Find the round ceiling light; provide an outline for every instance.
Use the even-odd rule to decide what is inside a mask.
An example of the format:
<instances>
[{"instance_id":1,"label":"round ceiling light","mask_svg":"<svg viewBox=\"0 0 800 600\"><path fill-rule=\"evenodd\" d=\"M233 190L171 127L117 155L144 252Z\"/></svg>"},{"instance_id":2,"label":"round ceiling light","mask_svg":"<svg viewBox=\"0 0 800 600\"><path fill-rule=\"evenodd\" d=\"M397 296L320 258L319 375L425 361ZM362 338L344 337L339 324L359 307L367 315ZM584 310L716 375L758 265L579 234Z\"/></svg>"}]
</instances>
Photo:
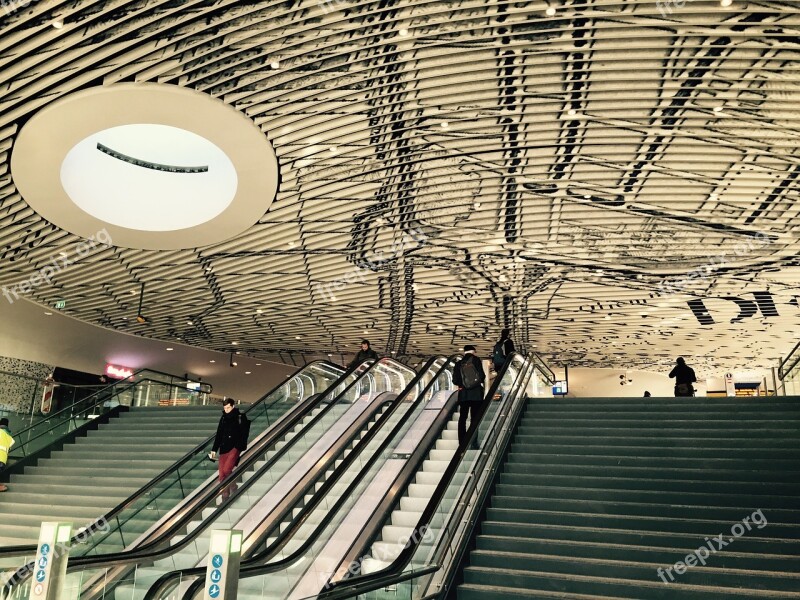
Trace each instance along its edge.
<instances>
[{"instance_id":1,"label":"round ceiling light","mask_svg":"<svg viewBox=\"0 0 800 600\"><path fill-rule=\"evenodd\" d=\"M17 137L12 157L12 178L24 200L45 219L75 234L89 239L104 229L114 246L148 249L170 249L193 248L224 241L250 228L266 213L278 189L278 161L266 136L248 117L223 102L205 94L177 86L157 84L121 84L82 91L60 99L31 118Z\"/></svg>"}]
</instances>

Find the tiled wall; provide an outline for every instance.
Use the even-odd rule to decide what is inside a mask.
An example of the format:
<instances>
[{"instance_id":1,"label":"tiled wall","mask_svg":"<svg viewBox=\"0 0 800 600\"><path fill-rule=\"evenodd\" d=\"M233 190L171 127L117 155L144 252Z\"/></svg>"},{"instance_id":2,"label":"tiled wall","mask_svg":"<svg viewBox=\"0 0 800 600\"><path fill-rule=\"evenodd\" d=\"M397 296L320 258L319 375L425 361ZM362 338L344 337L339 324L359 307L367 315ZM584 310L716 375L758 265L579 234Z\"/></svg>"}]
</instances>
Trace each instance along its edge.
<instances>
[{"instance_id":1,"label":"tiled wall","mask_svg":"<svg viewBox=\"0 0 800 600\"><path fill-rule=\"evenodd\" d=\"M53 371L53 366L14 358L0 357L0 411L25 412L30 410L32 396L41 394L41 386L37 386L37 381L40 382ZM36 378L36 381L7 374L10 373ZM35 401L41 401L38 396Z\"/></svg>"}]
</instances>

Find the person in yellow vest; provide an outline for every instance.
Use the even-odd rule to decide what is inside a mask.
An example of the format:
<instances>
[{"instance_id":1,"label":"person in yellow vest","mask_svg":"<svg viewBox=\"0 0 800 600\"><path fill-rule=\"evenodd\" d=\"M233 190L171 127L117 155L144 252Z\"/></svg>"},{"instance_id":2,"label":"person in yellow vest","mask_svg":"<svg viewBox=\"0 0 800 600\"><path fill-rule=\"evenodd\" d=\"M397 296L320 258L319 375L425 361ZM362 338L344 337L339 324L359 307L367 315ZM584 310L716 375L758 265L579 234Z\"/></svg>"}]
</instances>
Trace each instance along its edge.
<instances>
[{"instance_id":1,"label":"person in yellow vest","mask_svg":"<svg viewBox=\"0 0 800 600\"><path fill-rule=\"evenodd\" d=\"M14 440L11 435L9 427L9 420L3 417L0 421L0 473L3 471L8 461L8 453L11 447L14 443ZM0 493L8 490L6 485L0 484Z\"/></svg>"}]
</instances>

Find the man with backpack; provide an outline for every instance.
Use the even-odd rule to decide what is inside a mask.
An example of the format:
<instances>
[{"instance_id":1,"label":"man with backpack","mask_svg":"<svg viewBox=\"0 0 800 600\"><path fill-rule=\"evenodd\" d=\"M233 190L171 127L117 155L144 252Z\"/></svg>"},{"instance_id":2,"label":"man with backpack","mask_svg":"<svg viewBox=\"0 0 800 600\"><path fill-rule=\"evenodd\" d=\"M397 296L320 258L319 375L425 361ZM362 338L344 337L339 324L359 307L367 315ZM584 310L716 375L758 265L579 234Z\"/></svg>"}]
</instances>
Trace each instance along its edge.
<instances>
[{"instance_id":1,"label":"man with backpack","mask_svg":"<svg viewBox=\"0 0 800 600\"><path fill-rule=\"evenodd\" d=\"M458 388L459 417L458 428L459 445L467 438L467 419L469 414L470 428L477 427L477 419L484 403L485 395L484 389L485 375L480 359L475 355L476 347L467 344L464 348L464 357L454 366L453 381Z\"/></svg>"},{"instance_id":2,"label":"man with backpack","mask_svg":"<svg viewBox=\"0 0 800 600\"><path fill-rule=\"evenodd\" d=\"M496 343L493 350L492 359L493 365L495 372L498 372L505 362L507 358L515 349L513 342L510 337L510 329L506 328L501 331L500 340Z\"/></svg>"},{"instance_id":3,"label":"man with backpack","mask_svg":"<svg viewBox=\"0 0 800 600\"><path fill-rule=\"evenodd\" d=\"M226 398L223 403L223 413L219 422L215 439L209 458L213 460L219 460L219 481L222 482L230 476L234 468L238 464L240 454L246 449L248 440L250 423L246 415L238 410L234 398ZM227 498L236 488L234 484L225 488L222 494L223 499Z\"/></svg>"}]
</instances>

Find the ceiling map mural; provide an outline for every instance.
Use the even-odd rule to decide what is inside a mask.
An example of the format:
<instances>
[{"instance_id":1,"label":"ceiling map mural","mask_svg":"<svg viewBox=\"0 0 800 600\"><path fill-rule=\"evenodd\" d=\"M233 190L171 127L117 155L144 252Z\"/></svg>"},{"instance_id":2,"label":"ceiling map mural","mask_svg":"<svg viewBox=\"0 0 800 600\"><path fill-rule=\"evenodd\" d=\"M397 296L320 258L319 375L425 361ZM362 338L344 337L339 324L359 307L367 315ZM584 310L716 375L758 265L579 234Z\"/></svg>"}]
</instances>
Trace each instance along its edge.
<instances>
[{"instance_id":1,"label":"ceiling map mural","mask_svg":"<svg viewBox=\"0 0 800 600\"><path fill-rule=\"evenodd\" d=\"M800 201L800 7L789 1L487 0L441 1L94 1L7 2L0 14L0 278L4 302L27 298L50 308L65 299L64 314L127 333L299 364L326 354L346 358L366 336L378 351L404 358L452 353L468 342L487 355L501 327L509 326L519 347L539 352L554 365L664 369L680 354L701 372L772 366L796 344L800 320ZM112 228L90 241L54 216L46 221L17 171L16 160L37 174L36 158L14 158L15 145L40 112L99 89L143 85L186 88L236 111L262 133L277 157L277 192L256 185L245 199L261 217L221 242L164 227L165 245L114 244ZM181 186L215 174L197 159L171 159L163 146L152 152L109 148L99 143L79 180L100 179L109 163ZM101 202L112 209L129 182L114 178L105 186Z\"/></svg>"}]
</instances>

